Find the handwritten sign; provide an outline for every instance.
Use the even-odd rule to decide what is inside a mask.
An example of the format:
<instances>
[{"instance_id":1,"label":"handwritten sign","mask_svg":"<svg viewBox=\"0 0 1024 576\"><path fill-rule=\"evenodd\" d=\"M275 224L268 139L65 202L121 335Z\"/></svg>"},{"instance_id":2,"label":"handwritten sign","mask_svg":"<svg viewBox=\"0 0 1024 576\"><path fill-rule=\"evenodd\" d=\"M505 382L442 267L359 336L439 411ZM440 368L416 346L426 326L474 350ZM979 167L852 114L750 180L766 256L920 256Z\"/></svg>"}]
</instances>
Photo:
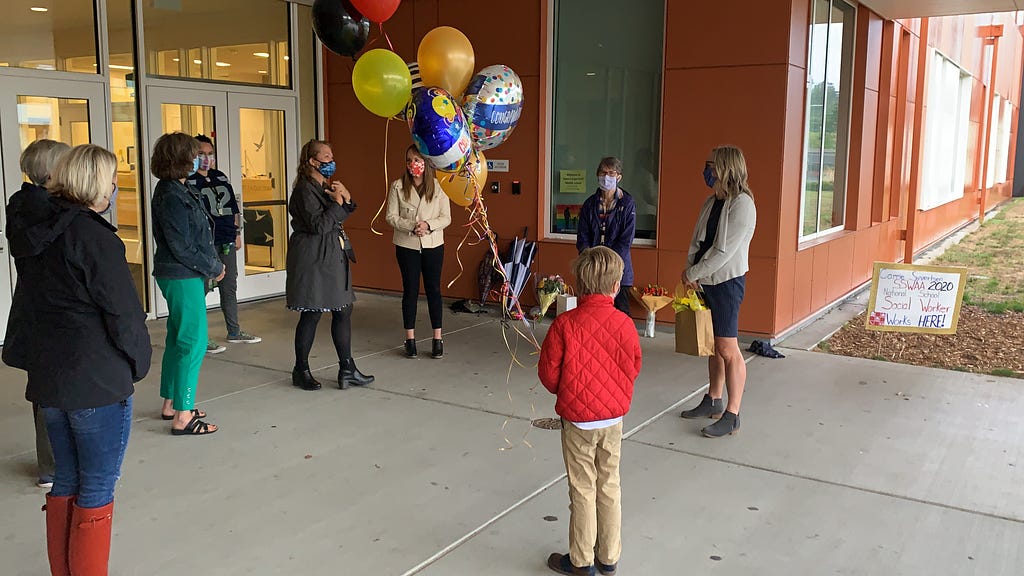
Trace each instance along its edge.
<instances>
[{"instance_id":1,"label":"handwritten sign","mask_svg":"<svg viewBox=\"0 0 1024 576\"><path fill-rule=\"evenodd\" d=\"M559 170L559 193L586 193L586 170Z\"/></svg>"},{"instance_id":2,"label":"handwritten sign","mask_svg":"<svg viewBox=\"0 0 1024 576\"><path fill-rule=\"evenodd\" d=\"M938 334L951 334L956 332L964 288L967 280L967 268L924 266L875 262L866 323L868 330L914 332Z\"/></svg>"}]
</instances>

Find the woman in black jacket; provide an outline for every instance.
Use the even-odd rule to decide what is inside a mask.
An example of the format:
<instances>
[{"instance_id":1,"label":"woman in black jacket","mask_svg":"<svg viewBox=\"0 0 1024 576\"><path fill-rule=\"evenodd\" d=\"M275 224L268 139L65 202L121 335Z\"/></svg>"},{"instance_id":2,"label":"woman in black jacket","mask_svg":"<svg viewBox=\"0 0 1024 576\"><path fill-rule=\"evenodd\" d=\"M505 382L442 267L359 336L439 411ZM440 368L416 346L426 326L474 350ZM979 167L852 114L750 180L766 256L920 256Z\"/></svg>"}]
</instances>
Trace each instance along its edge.
<instances>
[{"instance_id":1,"label":"woman in black jacket","mask_svg":"<svg viewBox=\"0 0 1024 576\"><path fill-rule=\"evenodd\" d=\"M21 232L28 227L39 223L50 216L51 210L49 201L50 195L45 187L49 182L50 176L59 160L70 150L70 146L62 142L42 138L30 144L23 152L20 159L20 168L29 181L22 182L22 187L10 197L7 208L8 222L5 232L9 242L20 236ZM52 489L55 465L46 430L45 419L38 404L33 404L36 444L36 452L38 476L37 487ZM20 270L23 264L24 257L14 261L16 269ZM24 289L19 284L15 284L15 293Z\"/></svg>"},{"instance_id":2,"label":"woman in black jacket","mask_svg":"<svg viewBox=\"0 0 1024 576\"><path fill-rule=\"evenodd\" d=\"M289 202L289 210L293 232L288 243L286 288L287 308L300 312L295 338L295 365L293 369L293 385L306 390L318 390L322 386L311 374L308 362L318 323L323 312L332 312L331 332L340 364L338 384L342 390L351 385L362 386L373 382L374 377L360 373L351 355L351 314L355 297L352 287L349 263L354 260L352 248L342 224L356 208L349 192L341 182L330 183L329 179L336 171L330 144L312 139L301 150L297 175Z\"/></svg>"},{"instance_id":3,"label":"woman in black jacket","mask_svg":"<svg viewBox=\"0 0 1024 576\"><path fill-rule=\"evenodd\" d=\"M217 426L200 420L207 415L194 407L199 374L208 343L208 328L206 308L207 282L224 278L226 268L219 258L214 247L211 217L202 204L199 191L187 184L186 177L198 169L199 142L187 134L176 132L161 136L154 145L150 171L159 179L152 201L153 232L156 246L153 275L168 304L167 336L161 371L162 418L172 420L171 431L173 435L203 435L217 432Z\"/></svg>"},{"instance_id":4,"label":"woman in black jacket","mask_svg":"<svg viewBox=\"0 0 1024 576\"><path fill-rule=\"evenodd\" d=\"M116 191L116 156L94 144L74 147L55 168L50 188L55 197L47 200L47 216L33 224L26 221L26 211L14 210L9 216L16 230L11 237L11 251L20 263L18 285L3 351L4 363L28 371L27 400L41 405L56 463L55 481L45 506L48 556L53 574L107 574L114 492L130 431L134 386L149 370L152 350L144 316L125 257L124 245L101 214L108 213Z\"/></svg>"}]
</instances>

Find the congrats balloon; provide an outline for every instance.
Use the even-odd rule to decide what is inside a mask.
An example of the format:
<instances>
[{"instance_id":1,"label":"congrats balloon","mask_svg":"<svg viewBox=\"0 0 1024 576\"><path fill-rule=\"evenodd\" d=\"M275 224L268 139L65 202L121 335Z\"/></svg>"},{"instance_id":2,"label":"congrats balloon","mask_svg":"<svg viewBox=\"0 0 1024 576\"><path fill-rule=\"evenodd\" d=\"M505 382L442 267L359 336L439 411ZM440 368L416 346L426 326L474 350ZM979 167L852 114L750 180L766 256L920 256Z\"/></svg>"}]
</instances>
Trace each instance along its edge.
<instances>
[{"instance_id":1,"label":"congrats balloon","mask_svg":"<svg viewBox=\"0 0 1024 576\"><path fill-rule=\"evenodd\" d=\"M456 172L462 169L472 152L472 142L463 112L450 94L441 88L430 87L416 91L406 109L406 118L415 144L420 153L437 169Z\"/></svg>"},{"instance_id":2,"label":"congrats balloon","mask_svg":"<svg viewBox=\"0 0 1024 576\"><path fill-rule=\"evenodd\" d=\"M523 90L521 80L513 70L503 65L493 65L482 69L471 81L466 90L463 100L463 109L469 123L475 150L485 150L496 147L509 138L521 115L523 103Z\"/></svg>"},{"instance_id":3,"label":"congrats balloon","mask_svg":"<svg viewBox=\"0 0 1024 576\"><path fill-rule=\"evenodd\" d=\"M369 33L370 21L363 17L348 1L328 0L315 0L312 10L313 28L316 35L327 48L338 55L353 57L365 46Z\"/></svg>"}]
</instances>

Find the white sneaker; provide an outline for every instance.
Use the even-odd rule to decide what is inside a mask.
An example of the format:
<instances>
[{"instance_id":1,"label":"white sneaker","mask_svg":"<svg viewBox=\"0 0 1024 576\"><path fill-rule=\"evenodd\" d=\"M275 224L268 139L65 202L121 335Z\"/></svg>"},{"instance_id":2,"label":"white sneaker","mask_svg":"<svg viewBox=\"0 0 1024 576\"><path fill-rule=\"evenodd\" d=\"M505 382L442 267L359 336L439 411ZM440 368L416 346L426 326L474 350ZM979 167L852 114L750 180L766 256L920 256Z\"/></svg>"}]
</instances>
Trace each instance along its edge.
<instances>
[{"instance_id":1,"label":"white sneaker","mask_svg":"<svg viewBox=\"0 0 1024 576\"><path fill-rule=\"evenodd\" d=\"M223 352L227 350L226 346L221 345L214 341L210 340L209 339L206 351L211 354L218 354Z\"/></svg>"}]
</instances>

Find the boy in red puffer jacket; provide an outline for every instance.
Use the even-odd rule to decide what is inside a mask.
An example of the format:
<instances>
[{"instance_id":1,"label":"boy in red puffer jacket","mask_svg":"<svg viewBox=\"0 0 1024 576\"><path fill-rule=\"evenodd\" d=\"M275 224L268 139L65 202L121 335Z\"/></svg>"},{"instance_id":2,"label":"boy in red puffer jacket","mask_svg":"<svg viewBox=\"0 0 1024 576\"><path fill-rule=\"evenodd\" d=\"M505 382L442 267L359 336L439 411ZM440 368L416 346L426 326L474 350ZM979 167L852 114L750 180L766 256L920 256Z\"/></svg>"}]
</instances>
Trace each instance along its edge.
<instances>
[{"instance_id":1,"label":"boy in red puffer jacket","mask_svg":"<svg viewBox=\"0 0 1024 576\"><path fill-rule=\"evenodd\" d=\"M619 467L622 433L622 418L629 410L635 380L641 368L641 351L637 330L631 318L614 307L613 299L619 289L624 267L622 259L610 248L599 246L582 251L572 266L580 295L578 307L558 316L550 328L542 346L538 372L540 380L549 391L557 395L555 410L562 418L562 450L568 476L570 500L569 554L552 554L548 559L548 567L562 575L595 575L595 546L597 570L607 576L615 573L621 550L621 497Z\"/></svg>"}]
</instances>

